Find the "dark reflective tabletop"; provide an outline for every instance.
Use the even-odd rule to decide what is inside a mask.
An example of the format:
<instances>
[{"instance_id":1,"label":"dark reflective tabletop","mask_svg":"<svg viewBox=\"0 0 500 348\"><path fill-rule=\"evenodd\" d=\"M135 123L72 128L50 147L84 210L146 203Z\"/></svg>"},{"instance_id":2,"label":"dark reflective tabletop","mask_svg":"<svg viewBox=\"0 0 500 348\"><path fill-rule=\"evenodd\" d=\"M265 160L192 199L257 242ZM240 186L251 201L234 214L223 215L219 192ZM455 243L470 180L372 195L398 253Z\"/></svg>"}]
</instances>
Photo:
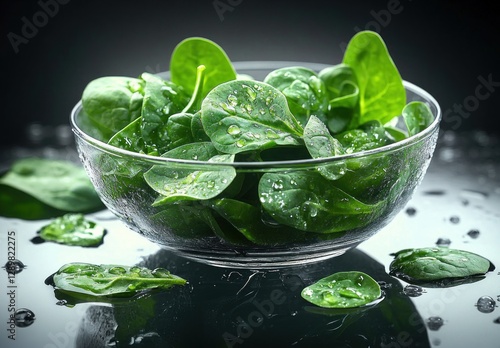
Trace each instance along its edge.
<instances>
[{"instance_id":1,"label":"dark reflective tabletop","mask_svg":"<svg viewBox=\"0 0 500 348\"><path fill-rule=\"evenodd\" d=\"M408 283L388 275L388 267L393 258L391 253L407 248L436 246L444 243L453 248L474 252L487 258L495 265L500 265L500 140L483 132L456 133L447 131L441 133L433 160L422 183L405 209L387 226L372 238L342 256L321 262L287 268L259 270L218 268L185 259L171 252L159 248L125 227L106 210L87 216L105 227L108 231L103 244L96 248L73 247L50 243L35 244L31 241L38 231L48 220L32 221L0 217L0 263L5 264L13 251L8 248L15 243L15 256L25 267L11 280L4 269L0 278L0 316L3 328L0 334L0 347L195 347L488 347L500 347L500 277L498 268L476 281L442 287L407 288ZM86 262L104 264L144 265L151 268L163 267L189 281L185 286L129 299L110 302L82 302L62 297L44 280L62 265L70 262ZM328 310L313 306L301 298L300 291L306 286L330 274L346 270L365 271L380 283L384 295L381 301L369 307L347 310ZM76 156L71 148L39 148L33 149L13 148L2 152L2 170L6 169L13 159L31 155L72 158ZM34 319L28 315L23 326L9 323L14 307L20 316L32 311ZM488 311L476 303L483 295L493 299L494 306Z\"/></svg>"}]
</instances>

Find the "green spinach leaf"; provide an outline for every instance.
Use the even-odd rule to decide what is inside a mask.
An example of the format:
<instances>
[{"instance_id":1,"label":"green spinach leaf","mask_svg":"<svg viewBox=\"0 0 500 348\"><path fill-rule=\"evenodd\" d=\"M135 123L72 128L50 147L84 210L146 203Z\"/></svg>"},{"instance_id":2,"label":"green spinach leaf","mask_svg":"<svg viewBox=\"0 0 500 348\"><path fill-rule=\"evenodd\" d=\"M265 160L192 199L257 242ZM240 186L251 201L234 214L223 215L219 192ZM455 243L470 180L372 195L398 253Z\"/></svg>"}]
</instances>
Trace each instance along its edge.
<instances>
[{"instance_id":1,"label":"green spinach leaf","mask_svg":"<svg viewBox=\"0 0 500 348\"><path fill-rule=\"evenodd\" d=\"M233 66L226 53L218 44L208 39L200 37L191 37L182 41L175 47L171 56L170 67L171 81L176 84L184 87L189 94L193 95L195 91L198 67L202 65L206 67L202 89L202 97L204 97L216 86L222 83L236 79L236 73Z\"/></svg>"},{"instance_id":2,"label":"green spinach leaf","mask_svg":"<svg viewBox=\"0 0 500 348\"><path fill-rule=\"evenodd\" d=\"M104 228L96 223L85 218L84 214L74 213L69 213L56 218L39 230L39 235L43 240L55 242L61 244L75 246L82 246L86 247L91 246L97 246L102 244L105 233L106 232Z\"/></svg>"},{"instance_id":3,"label":"green spinach leaf","mask_svg":"<svg viewBox=\"0 0 500 348\"><path fill-rule=\"evenodd\" d=\"M0 185L5 185L25 193L33 197L51 207L64 212L89 212L103 209L104 207L86 173L82 167L68 161L42 158L26 158L20 159L13 163L10 169L5 175L0 178Z\"/></svg>"},{"instance_id":4,"label":"green spinach leaf","mask_svg":"<svg viewBox=\"0 0 500 348\"><path fill-rule=\"evenodd\" d=\"M156 206L179 200L203 200L213 198L223 192L231 183L236 176L236 170L230 166L225 166L221 168L208 168L205 170L194 170L190 168L160 166L156 164L144 174L144 178L151 188L162 195L152 204ZM225 154L219 155L217 151L211 143L193 143L180 146L162 155L162 157L170 158L195 160L215 162L225 162L230 163L234 161L234 156Z\"/></svg>"},{"instance_id":5,"label":"green spinach leaf","mask_svg":"<svg viewBox=\"0 0 500 348\"><path fill-rule=\"evenodd\" d=\"M326 93L325 83L319 78L316 72L308 68L297 66L292 67L287 67L274 70L265 77L264 82L269 84L281 91L286 96L290 110L303 126L307 123L309 116L313 114L318 117L324 119L328 108L328 99Z\"/></svg>"},{"instance_id":6,"label":"green spinach leaf","mask_svg":"<svg viewBox=\"0 0 500 348\"><path fill-rule=\"evenodd\" d=\"M411 136L417 134L426 128L432 123L434 118L432 112L427 104L423 102L418 101L414 101L407 104L403 109L402 113L406 126L408 130L408 135Z\"/></svg>"},{"instance_id":7,"label":"green spinach leaf","mask_svg":"<svg viewBox=\"0 0 500 348\"><path fill-rule=\"evenodd\" d=\"M166 124L166 131L169 137L169 148L173 149L179 146L195 142L192 130L192 124L194 115L190 113L181 112L170 116Z\"/></svg>"},{"instance_id":8,"label":"green spinach leaf","mask_svg":"<svg viewBox=\"0 0 500 348\"><path fill-rule=\"evenodd\" d=\"M318 76L324 83L327 91L329 103L326 122L330 131L334 134L347 130L350 124L359 118L360 111L359 108L359 89L357 80L352 68L345 64L341 63L324 69L319 72Z\"/></svg>"},{"instance_id":9,"label":"green spinach leaf","mask_svg":"<svg viewBox=\"0 0 500 348\"><path fill-rule=\"evenodd\" d=\"M350 129L355 128L359 125L372 120L377 120L384 124L396 116L401 114L402 110L406 103L406 93L401 76L390 55L384 42L378 33L370 31L361 31L354 35L348 44L343 59L343 63L351 67L356 76L359 93L359 103L360 111L358 119L353 119L349 127Z\"/></svg>"},{"instance_id":10,"label":"green spinach leaf","mask_svg":"<svg viewBox=\"0 0 500 348\"><path fill-rule=\"evenodd\" d=\"M311 303L324 308L350 308L363 306L371 303L381 297L381 289L378 283L372 277L365 273L357 271L351 271L347 272L339 272L321 279L315 283L305 288L301 292L302 298Z\"/></svg>"},{"instance_id":11,"label":"green spinach leaf","mask_svg":"<svg viewBox=\"0 0 500 348\"><path fill-rule=\"evenodd\" d=\"M331 135L325 124L315 116L311 115L304 129L304 142L312 158L326 158L333 157L345 154L345 151L341 143ZM318 169L322 175L331 180L336 180L345 174L346 166L345 161L337 161L339 162L320 166Z\"/></svg>"},{"instance_id":12,"label":"green spinach leaf","mask_svg":"<svg viewBox=\"0 0 500 348\"><path fill-rule=\"evenodd\" d=\"M203 101L201 118L204 129L214 145L221 152L233 154L246 151L261 150L279 145L300 145L303 129L289 110L286 98L279 90L265 83L256 81L237 80L224 83L219 85L212 90Z\"/></svg>"},{"instance_id":13,"label":"green spinach leaf","mask_svg":"<svg viewBox=\"0 0 500 348\"><path fill-rule=\"evenodd\" d=\"M91 295L96 296L129 296L141 292L156 289L166 290L176 285L184 285L187 280L172 274L167 270L159 268L153 270L143 267L136 266L112 265L101 265L85 263L70 263L64 265L55 273L51 277L56 288L61 291Z\"/></svg>"},{"instance_id":14,"label":"green spinach leaf","mask_svg":"<svg viewBox=\"0 0 500 348\"><path fill-rule=\"evenodd\" d=\"M483 275L492 269L493 266L489 260L479 255L467 251L442 247L425 248L405 249L393 254L395 258L391 263L389 267L390 274L396 276L409 282L419 282L438 281L451 278L459 278Z\"/></svg>"},{"instance_id":15,"label":"green spinach leaf","mask_svg":"<svg viewBox=\"0 0 500 348\"><path fill-rule=\"evenodd\" d=\"M303 231L297 230L283 225L266 223L262 213L261 208L244 202L228 198L215 199L210 206L213 209L229 222L235 228L250 241L259 245L277 245L285 243L291 243L304 240L305 236Z\"/></svg>"},{"instance_id":16,"label":"green spinach leaf","mask_svg":"<svg viewBox=\"0 0 500 348\"><path fill-rule=\"evenodd\" d=\"M82 95L82 106L88 118L100 132L104 137L103 141L107 141L110 137L141 115L141 110L143 99L144 81L136 78L117 76L108 76L92 80L85 88Z\"/></svg>"},{"instance_id":17,"label":"green spinach leaf","mask_svg":"<svg viewBox=\"0 0 500 348\"><path fill-rule=\"evenodd\" d=\"M158 153L162 153L167 149L169 141L168 134L164 131L165 125L170 115L180 112L185 108L189 101L189 98L182 88L170 81L161 79L160 77L147 73L142 73L141 78L145 81L144 94L144 99L142 109L142 120L140 124L142 138L146 144L153 145L158 148Z\"/></svg>"},{"instance_id":18,"label":"green spinach leaf","mask_svg":"<svg viewBox=\"0 0 500 348\"><path fill-rule=\"evenodd\" d=\"M259 184L259 196L263 207L269 214L273 218L280 223L305 231L321 233L333 233L362 227L368 224L379 216L384 206L384 201L374 204L365 204L335 186L335 181L326 179L319 172L301 171L286 173L265 173L262 177Z\"/></svg>"}]
</instances>

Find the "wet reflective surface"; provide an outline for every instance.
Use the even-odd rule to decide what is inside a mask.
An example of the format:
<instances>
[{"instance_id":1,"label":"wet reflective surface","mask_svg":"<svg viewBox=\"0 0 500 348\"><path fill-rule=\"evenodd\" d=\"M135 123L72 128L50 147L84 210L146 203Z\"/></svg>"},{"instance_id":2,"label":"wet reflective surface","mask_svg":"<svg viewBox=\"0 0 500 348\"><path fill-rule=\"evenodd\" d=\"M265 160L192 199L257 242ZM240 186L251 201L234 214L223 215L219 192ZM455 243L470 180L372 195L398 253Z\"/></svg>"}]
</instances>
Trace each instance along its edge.
<instances>
[{"instance_id":1,"label":"wet reflective surface","mask_svg":"<svg viewBox=\"0 0 500 348\"><path fill-rule=\"evenodd\" d=\"M303 266L267 270L217 268L182 258L169 251L163 250L126 228L106 210L87 216L105 227L108 232L102 245L96 248L66 246L53 243L36 244L31 241L38 231L48 220L30 221L0 217L0 264L4 266L0 276L0 322L4 323L0 335L0 347L216 347L472 347L499 347L500 337L500 229L500 140L479 132L458 133L442 132L434 158L422 183L407 206L387 227L355 249L339 257ZM139 264L151 268L162 267L188 280L188 284L165 291L113 302L86 302L64 296L43 282L50 275L67 262L114 263L128 265ZM488 258L497 268L479 280L439 288L415 286L388 275L388 267L393 258L390 254L405 248L430 247L438 245L470 251ZM313 306L300 297L300 291L306 286L336 271L360 270L372 276L382 286L383 298L376 305L348 310L329 310ZM16 156L26 155L31 151L3 152L3 165ZM15 261L9 262L9 242L15 241ZM43 150L42 154L56 155L62 152ZM63 152L64 156L72 156L70 152Z\"/></svg>"}]
</instances>

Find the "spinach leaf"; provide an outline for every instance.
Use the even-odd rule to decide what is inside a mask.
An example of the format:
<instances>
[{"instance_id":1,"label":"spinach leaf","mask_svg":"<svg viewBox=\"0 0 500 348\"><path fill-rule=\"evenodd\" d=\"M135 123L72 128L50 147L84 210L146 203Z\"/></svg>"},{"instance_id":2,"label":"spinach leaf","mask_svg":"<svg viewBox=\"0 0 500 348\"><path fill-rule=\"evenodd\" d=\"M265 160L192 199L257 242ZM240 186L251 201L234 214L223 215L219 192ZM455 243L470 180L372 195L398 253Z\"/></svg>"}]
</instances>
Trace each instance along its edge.
<instances>
[{"instance_id":1,"label":"spinach leaf","mask_svg":"<svg viewBox=\"0 0 500 348\"><path fill-rule=\"evenodd\" d=\"M325 84L317 75L314 71L308 68L298 66L296 67L287 67L274 70L265 77L263 82L267 83L278 89L286 96L290 110L292 113L302 125L306 125L309 116L313 114L323 119L328 107L328 99L326 95Z\"/></svg>"},{"instance_id":2,"label":"spinach leaf","mask_svg":"<svg viewBox=\"0 0 500 348\"><path fill-rule=\"evenodd\" d=\"M191 133L192 131L193 142L210 142L210 139L204 130L201 118L201 110L200 110L193 115L191 123Z\"/></svg>"},{"instance_id":3,"label":"spinach leaf","mask_svg":"<svg viewBox=\"0 0 500 348\"><path fill-rule=\"evenodd\" d=\"M155 165L143 175L149 186L162 195L152 204L155 206L178 200L184 200L209 199L218 195L228 187L236 176L235 167L227 166L218 169L210 168L206 170L195 170L190 168L159 166L161 165ZM162 155L162 157L217 162L224 162L231 163L234 159L234 155L219 155L216 149L209 143L193 143L180 146Z\"/></svg>"},{"instance_id":4,"label":"spinach leaf","mask_svg":"<svg viewBox=\"0 0 500 348\"><path fill-rule=\"evenodd\" d=\"M145 142L142 136L142 117L139 117L126 126L121 130L115 134L109 139L108 144L126 150L133 152L142 153L152 155L158 155L158 150L154 144L148 143ZM166 124L163 126L166 127Z\"/></svg>"},{"instance_id":5,"label":"spinach leaf","mask_svg":"<svg viewBox=\"0 0 500 348\"><path fill-rule=\"evenodd\" d=\"M86 219L84 215L79 213L69 213L56 218L48 224L42 227L39 232L39 236L44 240L72 246L97 246L102 244L105 233L105 229L101 226L92 221Z\"/></svg>"},{"instance_id":6,"label":"spinach leaf","mask_svg":"<svg viewBox=\"0 0 500 348\"><path fill-rule=\"evenodd\" d=\"M401 76L390 55L384 42L378 33L370 31L362 31L355 34L349 42L343 58L343 63L351 67L356 76L359 93L359 103L360 111L359 118L353 119L349 127L350 129L355 128L359 125L372 120L377 120L384 124L396 116L401 114L402 110L406 103L406 94Z\"/></svg>"},{"instance_id":7,"label":"spinach leaf","mask_svg":"<svg viewBox=\"0 0 500 348\"><path fill-rule=\"evenodd\" d=\"M279 90L265 83L256 81L237 80L224 83L219 85L212 90L203 101L201 118L204 129L214 145L221 152L233 154L246 151L261 150L279 145L300 145L300 139L303 129L289 110L286 98Z\"/></svg>"},{"instance_id":8,"label":"spinach leaf","mask_svg":"<svg viewBox=\"0 0 500 348\"><path fill-rule=\"evenodd\" d=\"M430 248L426 248L404 249L393 254L395 258L391 263L389 267L390 274L410 282L416 282L438 281L451 278L459 278L482 275L491 270L493 266L489 260L479 255L467 251L442 247L434 247Z\"/></svg>"},{"instance_id":9,"label":"spinach leaf","mask_svg":"<svg viewBox=\"0 0 500 348\"><path fill-rule=\"evenodd\" d=\"M283 225L266 223L260 208L244 202L228 198L215 199L210 206L224 218L235 228L250 241L259 245L277 245L287 243L291 243L304 240L305 236L303 231L292 229Z\"/></svg>"},{"instance_id":10,"label":"spinach leaf","mask_svg":"<svg viewBox=\"0 0 500 348\"><path fill-rule=\"evenodd\" d=\"M362 227L368 224L379 216L384 206L384 201L372 205L363 203L335 186L335 181L324 178L319 172L301 171L302 172L278 173L265 173L260 180L258 191L263 208L268 212L270 216L280 223L305 231L321 233L333 233Z\"/></svg>"},{"instance_id":11,"label":"spinach leaf","mask_svg":"<svg viewBox=\"0 0 500 348\"><path fill-rule=\"evenodd\" d=\"M209 210L204 206L194 201L177 201L172 203L162 205L160 211L151 217L153 224L162 228L167 225L171 233L184 238L198 238L212 235L213 228L215 224L214 219Z\"/></svg>"},{"instance_id":12,"label":"spinach leaf","mask_svg":"<svg viewBox=\"0 0 500 348\"><path fill-rule=\"evenodd\" d=\"M402 113L406 126L408 130L408 135L411 136L416 134L420 132L426 128L432 123L434 118L432 112L427 104L423 102L419 101L414 101L407 104L403 109Z\"/></svg>"},{"instance_id":13,"label":"spinach leaf","mask_svg":"<svg viewBox=\"0 0 500 348\"><path fill-rule=\"evenodd\" d=\"M303 136L304 142L312 158L325 158L338 156L345 153L344 149L341 143L331 135L326 125L315 116L311 115L308 122L305 127ZM319 172L328 179L335 180L345 174L346 166L345 161L340 161L335 163L325 165L318 167Z\"/></svg>"},{"instance_id":14,"label":"spinach leaf","mask_svg":"<svg viewBox=\"0 0 500 348\"><path fill-rule=\"evenodd\" d=\"M61 291L85 294L96 296L129 296L141 292L156 289L168 289L176 285L184 285L187 280L172 274L167 270L159 268L153 270L143 267L136 266L112 265L101 265L85 263L70 263L64 265L55 273L51 277L56 288Z\"/></svg>"},{"instance_id":15,"label":"spinach leaf","mask_svg":"<svg viewBox=\"0 0 500 348\"><path fill-rule=\"evenodd\" d=\"M379 121L374 120L367 122L355 129L349 130L336 135L335 136L345 149L346 153L354 153L373 149L387 145L395 141Z\"/></svg>"},{"instance_id":16,"label":"spinach leaf","mask_svg":"<svg viewBox=\"0 0 500 348\"><path fill-rule=\"evenodd\" d=\"M338 272L321 279L315 283L305 288L301 291L302 298L311 303L324 308L351 308L366 305L380 298L381 294L381 289L378 283L372 277L365 273L358 271L350 271L346 272Z\"/></svg>"},{"instance_id":17,"label":"spinach leaf","mask_svg":"<svg viewBox=\"0 0 500 348\"><path fill-rule=\"evenodd\" d=\"M10 169L5 175L0 178L0 185L5 185L25 193L35 198L45 204L51 207L64 212L87 212L99 210L104 208L102 203L87 175L82 167L68 161L33 157L29 158L20 159L13 163Z\"/></svg>"},{"instance_id":18,"label":"spinach leaf","mask_svg":"<svg viewBox=\"0 0 500 348\"><path fill-rule=\"evenodd\" d=\"M160 154L168 148L168 134L164 131L165 125L170 115L180 112L185 108L189 101L189 98L182 88L172 82L148 73L142 73L141 78L145 81L144 94L144 99L142 109L142 120L140 125L142 138L146 144L154 145Z\"/></svg>"},{"instance_id":19,"label":"spinach leaf","mask_svg":"<svg viewBox=\"0 0 500 348\"><path fill-rule=\"evenodd\" d=\"M326 122L330 131L335 134L347 130L351 122L359 118L359 90L356 77L351 67L342 63L321 70L318 74L319 78L324 82L327 91L329 103Z\"/></svg>"},{"instance_id":20,"label":"spinach leaf","mask_svg":"<svg viewBox=\"0 0 500 348\"><path fill-rule=\"evenodd\" d=\"M49 219L55 216L60 216L66 212L62 211L49 206L30 195L26 193L9 186L0 184L0 216L15 218L26 220L32 220Z\"/></svg>"},{"instance_id":21,"label":"spinach leaf","mask_svg":"<svg viewBox=\"0 0 500 348\"><path fill-rule=\"evenodd\" d=\"M111 136L123 128L132 121L141 115L141 110L143 99L143 95L144 81L135 78L118 76L108 76L96 79L87 84L82 95L82 107L88 118L100 132L104 137L103 141L107 141Z\"/></svg>"},{"instance_id":22,"label":"spinach leaf","mask_svg":"<svg viewBox=\"0 0 500 348\"><path fill-rule=\"evenodd\" d=\"M195 142L192 130L192 124L194 115L190 113L181 112L170 116L166 124L166 132L169 137L169 148L172 149L182 145Z\"/></svg>"},{"instance_id":23,"label":"spinach leaf","mask_svg":"<svg viewBox=\"0 0 500 348\"><path fill-rule=\"evenodd\" d=\"M188 94L194 94L196 84L198 67L202 65L206 67L202 89L202 99L216 86L222 83L236 79L236 73L233 66L226 53L218 44L208 39L200 37L191 37L182 41L175 47L171 56L170 67L171 81L178 85L183 86Z\"/></svg>"}]
</instances>

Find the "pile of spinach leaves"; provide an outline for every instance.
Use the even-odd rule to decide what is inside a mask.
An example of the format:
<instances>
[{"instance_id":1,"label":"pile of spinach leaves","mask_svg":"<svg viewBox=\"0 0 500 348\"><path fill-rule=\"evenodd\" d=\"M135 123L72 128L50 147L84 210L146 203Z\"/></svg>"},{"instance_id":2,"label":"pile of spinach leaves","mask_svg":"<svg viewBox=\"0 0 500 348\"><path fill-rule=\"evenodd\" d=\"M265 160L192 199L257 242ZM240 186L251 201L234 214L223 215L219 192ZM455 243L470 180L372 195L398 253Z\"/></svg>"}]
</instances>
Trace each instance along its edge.
<instances>
[{"instance_id":1,"label":"pile of spinach leaves","mask_svg":"<svg viewBox=\"0 0 500 348\"><path fill-rule=\"evenodd\" d=\"M82 94L82 108L92 135L114 146L130 151L169 158L209 162L219 165L213 170L208 166L193 169L155 165L146 167L114 158L102 161L102 174L122 179L128 188L138 186L152 191L156 198L151 204L157 209L152 219L170 227L171 231L181 237L193 238L214 235L229 243L267 245L334 238L346 231L363 227L381 215L395 185L399 189L405 185L405 178L386 173L386 169L394 159L383 156L332 163L308 170L265 172L238 172L231 164L235 162L328 158L376 148L402 140L423 130L434 120L428 105L420 101L406 104L406 94L402 79L380 35L370 31L356 33L349 43L342 62L319 71L299 66L284 67L271 72L261 81L239 74L222 48L210 39L196 37L186 38L175 47L170 60L170 80L145 72L137 78L105 76L91 81ZM405 121L406 130L394 127L400 117Z\"/></svg>"}]
</instances>

